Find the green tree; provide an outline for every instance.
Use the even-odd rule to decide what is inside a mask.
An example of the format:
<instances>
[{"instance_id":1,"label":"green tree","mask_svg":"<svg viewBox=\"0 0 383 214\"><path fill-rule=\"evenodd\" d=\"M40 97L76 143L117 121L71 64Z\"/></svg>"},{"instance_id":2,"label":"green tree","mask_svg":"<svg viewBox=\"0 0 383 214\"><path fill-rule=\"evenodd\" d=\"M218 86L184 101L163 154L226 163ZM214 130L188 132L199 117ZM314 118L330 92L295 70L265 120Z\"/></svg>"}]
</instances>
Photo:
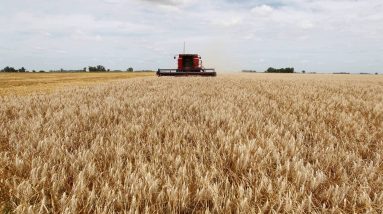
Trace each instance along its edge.
<instances>
[{"instance_id":1,"label":"green tree","mask_svg":"<svg viewBox=\"0 0 383 214\"><path fill-rule=\"evenodd\" d=\"M23 67L22 67L17 71L20 72L26 72L26 69Z\"/></svg>"},{"instance_id":2,"label":"green tree","mask_svg":"<svg viewBox=\"0 0 383 214\"><path fill-rule=\"evenodd\" d=\"M105 67L101 65L96 65L98 66L89 66L89 72L105 72L106 71Z\"/></svg>"},{"instance_id":3,"label":"green tree","mask_svg":"<svg viewBox=\"0 0 383 214\"><path fill-rule=\"evenodd\" d=\"M6 66L3 70L3 72L17 72L17 70L12 67Z\"/></svg>"},{"instance_id":4,"label":"green tree","mask_svg":"<svg viewBox=\"0 0 383 214\"><path fill-rule=\"evenodd\" d=\"M284 68L276 69L272 67L269 68L264 72L269 73L294 73L294 69L293 67L291 68Z\"/></svg>"}]
</instances>

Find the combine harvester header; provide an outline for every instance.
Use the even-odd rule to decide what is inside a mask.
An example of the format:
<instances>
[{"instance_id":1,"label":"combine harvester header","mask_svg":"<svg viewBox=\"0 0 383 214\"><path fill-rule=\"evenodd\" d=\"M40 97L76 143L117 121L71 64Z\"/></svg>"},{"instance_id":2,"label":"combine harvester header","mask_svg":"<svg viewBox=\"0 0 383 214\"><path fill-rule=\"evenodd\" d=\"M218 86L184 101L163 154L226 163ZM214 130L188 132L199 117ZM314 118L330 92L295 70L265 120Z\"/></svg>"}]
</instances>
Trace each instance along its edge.
<instances>
[{"instance_id":1,"label":"combine harvester header","mask_svg":"<svg viewBox=\"0 0 383 214\"><path fill-rule=\"evenodd\" d=\"M173 59L177 59L178 65L177 69L158 69L157 74L157 76L216 76L216 74L215 69L211 68L208 69L203 67L201 57L197 54L178 54L178 60L176 55Z\"/></svg>"}]
</instances>

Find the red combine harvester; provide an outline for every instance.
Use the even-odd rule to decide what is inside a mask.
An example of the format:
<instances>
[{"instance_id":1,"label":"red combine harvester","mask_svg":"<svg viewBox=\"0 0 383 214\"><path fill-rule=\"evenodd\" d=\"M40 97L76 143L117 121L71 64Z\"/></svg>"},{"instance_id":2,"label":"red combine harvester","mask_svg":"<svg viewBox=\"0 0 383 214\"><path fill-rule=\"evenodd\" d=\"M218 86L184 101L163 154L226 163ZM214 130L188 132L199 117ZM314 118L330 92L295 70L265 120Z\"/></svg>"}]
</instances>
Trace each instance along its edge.
<instances>
[{"instance_id":1,"label":"red combine harvester","mask_svg":"<svg viewBox=\"0 0 383 214\"><path fill-rule=\"evenodd\" d=\"M216 76L216 74L215 69L208 69L203 67L201 57L197 54L179 54L178 57L178 68L176 69L158 69L157 73L155 73L159 76ZM173 58L176 59L176 57Z\"/></svg>"}]
</instances>

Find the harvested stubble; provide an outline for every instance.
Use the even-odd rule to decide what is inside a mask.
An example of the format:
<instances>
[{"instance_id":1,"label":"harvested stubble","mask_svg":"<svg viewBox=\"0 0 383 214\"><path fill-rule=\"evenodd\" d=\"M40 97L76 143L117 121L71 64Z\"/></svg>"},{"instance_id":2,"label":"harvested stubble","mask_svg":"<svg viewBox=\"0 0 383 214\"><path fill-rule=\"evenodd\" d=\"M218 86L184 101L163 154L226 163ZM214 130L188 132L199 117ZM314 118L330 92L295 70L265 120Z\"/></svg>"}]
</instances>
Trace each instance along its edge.
<instances>
[{"instance_id":1,"label":"harvested stubble","mask_svg":"<svg viewBox=\"0 0 383 214\"><path fill-rule=\"evenodd\" d=\"M93 87L72 89L52 94L0 98L0 168L1 204L3 211L28 212L118 212L122 211L157 212L264 212L268 211L285 212L383 212L383 78L355 76L349 77L297 75L242 75L211 78L162 78L134 79Z\"/></svg>"}]
</instances>

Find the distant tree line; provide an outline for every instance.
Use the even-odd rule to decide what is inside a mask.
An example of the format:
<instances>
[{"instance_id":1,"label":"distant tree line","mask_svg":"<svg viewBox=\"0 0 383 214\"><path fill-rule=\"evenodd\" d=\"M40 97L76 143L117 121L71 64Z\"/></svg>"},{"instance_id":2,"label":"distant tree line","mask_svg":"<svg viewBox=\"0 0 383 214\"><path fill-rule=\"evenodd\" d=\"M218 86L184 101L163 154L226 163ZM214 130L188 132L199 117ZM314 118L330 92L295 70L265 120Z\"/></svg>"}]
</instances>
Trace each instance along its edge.
<instances>
[{"instance_id":1,"label":"distant tree line","mask_svg":"<svg viewBox=\"0 0 383 214\"><path fill-rule=\"evenodd\" d=\"M23 67L19 68L21 69L16 69L12 67L6 66L8 67L3 68L5 69L0 70L0 72L26 72L26 69Z\"/></svg>"},{"instance_id":2,"label":"distant tree line","mask_svg":"<svg viewBox=\"0 0 383 214\"><path fill-rule=\"evenodd\" d=\"M272 67L268 68L265 72L266 73L294 73L294 69L293 67L291 68L284 68L276 69Z\"/></svg>"},{"instance_id":3,"label":"distant tree line","mask_svg":"<svg viewBox=\"0 0 383 214\"><path fill-rule=\"evenodd\" d=\"M98 66L89 66L88 69L89 72L110 72L110 69L106 69L105 67L101 65L96 65ZM135 70L131 67L130 67L125 71L128 72L132 72ZM113 70L113 72L122 72L124 71L118 70ZM84 69L86 69L85 67Z\"/></svg>"},{"instance_id":4,"label":"distant tree line","mask_svg":"<svg viewBox=\"0 0 383 214\"><path fill-rule=\"evenodd\" d=\"M62 69L56 70L52 70L46 71L42 70L36 71L37 70L28 71L23 67L19 68L21 69L16 69L13 67L8 66L0 70L0 72L88 72L86 71L93 72L108 72L112 71L110 69L106 69L103 65L99 65L95 66L92 66L86 67L82 69L78 70L66 70ZM124 71L126 72L134 72L134 68L130 67L129 68ZM113 70L113 72L125 72L122 70ZM135 71L138 72L140 71Z\"/></svg>"},{"instance_id":5,"label":"distant tree line","mask_svg":"<svg viewBox=\"0 0 383 214\"><path fill-rule=\"evenodd\" d=\"M106 72L107 70L104 66L100 65L96 65L98 66L89 66L88 68L90 73L91 72Z\"/></svg>"},{"instance_id":6,"label":"distant tree line","mask_svg":"<svg viewBox=\"0 0 383 214\"><path fill-rule=\"evenodd\" d=\"M89 66L88 69L89 72L110 72L110 69L106 69L105 67L101 65L96 65L98 66ZM135 70L131 67L130 67L125 71L129 72L133 72ZM123 72L120 70L115 70L112 72ZM84 68L84 71L86 71L86 68Z\"/></svg>"},{"instance_id":7,"label":"distant tree line","mask_svg":"<svg viewBox=\"0 0 383 214\"><path fill-rule=\"evenodd\" d=\"M289 68L284 68L276 69L272 67L270 67L264 72L267 73L294 73L295 71L295 69L293 67ZM377 72L373 73L363 72L358 73L342 72L334 72L331 74L352 74L369 75L373 75L371 74L379 75L379 73ZM301 73L304 74L318 74L315 72L307 72L306 70L302 70ZM242 70L242 72L249 73L256 73L256 71L254 70Z\"/></svg>"},{"instance_id":8,"label":"distant tree line","mask_svg":"<svg viewBox=\"0 0 383 214\"><path fill-rule=\"evenodd\" d=\"M350 74L352 73L346 72L335 72L332 74Z\"/></svg>"}]
</instances>

